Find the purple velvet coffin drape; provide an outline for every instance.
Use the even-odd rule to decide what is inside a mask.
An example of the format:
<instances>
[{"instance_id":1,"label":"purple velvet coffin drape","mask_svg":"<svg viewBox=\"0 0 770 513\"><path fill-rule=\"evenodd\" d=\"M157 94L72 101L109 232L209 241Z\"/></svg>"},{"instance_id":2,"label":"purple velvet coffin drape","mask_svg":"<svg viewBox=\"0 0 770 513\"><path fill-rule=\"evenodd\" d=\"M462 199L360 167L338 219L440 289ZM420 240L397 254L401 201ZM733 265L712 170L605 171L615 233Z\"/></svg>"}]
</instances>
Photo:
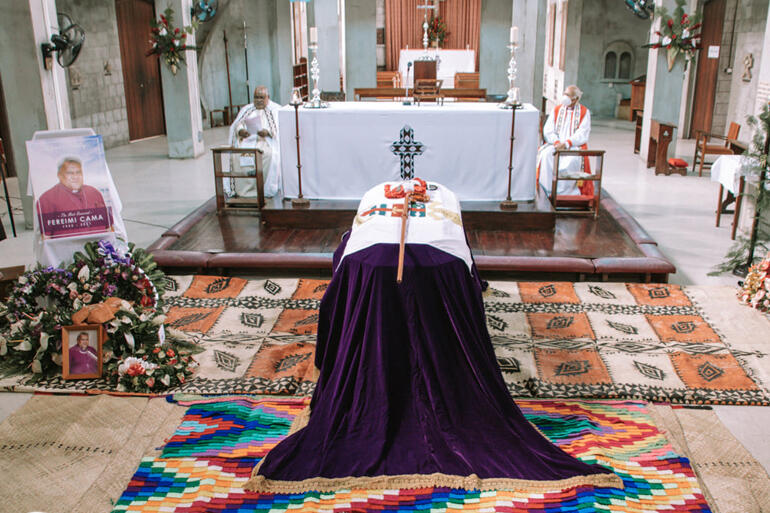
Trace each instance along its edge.
<instances>
[{"instance_id":1,"label":"purple velvet coffin drape","mask_svg":"<svg viewBox=\"0 0 770 513\"><path fill-rule=\"evenodd\" d=\"M294 493L311 490L328 491L344 488L413 488L433 486L473 489L550 490L583 484L621 486L619 478L605 469L580 462L547 441L524 417L506 390L487 331L480 284L462 260L428 245L407 244L403 284L396 284L397 244L378 244L347 256L337 267L345 242L335 252L335 272L321 304L315 361L320 373L307 425L284 440L268 453L246 487L252 491Z\"/></svg>"}]
</instances>

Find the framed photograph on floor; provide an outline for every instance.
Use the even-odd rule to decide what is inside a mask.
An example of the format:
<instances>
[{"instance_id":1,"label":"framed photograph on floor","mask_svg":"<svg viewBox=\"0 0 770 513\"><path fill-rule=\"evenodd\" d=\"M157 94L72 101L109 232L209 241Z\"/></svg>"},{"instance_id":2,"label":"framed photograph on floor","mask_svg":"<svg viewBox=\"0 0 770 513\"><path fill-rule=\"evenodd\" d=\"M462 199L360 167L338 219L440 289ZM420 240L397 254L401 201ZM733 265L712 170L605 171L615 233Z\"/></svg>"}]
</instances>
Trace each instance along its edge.
<instances>
[{"instance_id":1,"label":"framed photograph on floor","mask_svg":"<svg viewBox=\"0 0 770 513\"><path fill-rule=\"evenodd\" d=\"M102 325L94 325L83 324L62 327L62 379L76 379L99 378L102 374L102 352L104 336L104 330Z\"/></svg>"}]
</instances>

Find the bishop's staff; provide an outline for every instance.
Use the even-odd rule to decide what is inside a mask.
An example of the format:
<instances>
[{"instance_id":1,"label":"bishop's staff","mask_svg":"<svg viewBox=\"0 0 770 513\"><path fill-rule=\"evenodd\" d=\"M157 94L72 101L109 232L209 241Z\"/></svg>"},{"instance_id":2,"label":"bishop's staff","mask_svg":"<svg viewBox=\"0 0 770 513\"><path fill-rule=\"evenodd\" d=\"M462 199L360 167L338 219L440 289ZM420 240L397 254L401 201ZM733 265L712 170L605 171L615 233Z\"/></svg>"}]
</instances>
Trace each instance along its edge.
<instances>
[{"instance_id":1,"label":"bishop's staff","mask_svg":"<svg viewBox=\"0 0 770 513\"><path fill-rule=\"evenodd\" d=\"M407 221L409 214L410 203L412 198L412 192L407 192L404 198L404 203L402 211L402 220L400 241L399 246L399 250L397 274L397 283L400 284L402 283L405 252L405 245Z\"/></svg>"}]
</instances>

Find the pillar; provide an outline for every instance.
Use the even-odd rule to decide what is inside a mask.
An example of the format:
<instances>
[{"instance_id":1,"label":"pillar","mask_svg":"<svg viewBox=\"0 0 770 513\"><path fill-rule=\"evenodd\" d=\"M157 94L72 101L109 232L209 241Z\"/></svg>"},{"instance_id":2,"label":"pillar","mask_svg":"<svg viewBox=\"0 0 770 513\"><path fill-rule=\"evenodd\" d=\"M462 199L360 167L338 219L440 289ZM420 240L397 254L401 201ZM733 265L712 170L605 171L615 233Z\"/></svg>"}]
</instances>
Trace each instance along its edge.
<instances>
[{"instance_id":1,"label":"pillar","mask_svg":"<svg viewBox=\"0 0 770 513\"><path fill-rule=\"evenodd\" d=\"M344 0L344 11L345 28L344 32L345 42L345 85L347 98L352 99L354 95L354 88L371 87L376 84L376 2L372 0Z\"/></svg>"},{"instance_id":2,"label":"pillar","mask_svg":"<svg viewBox=\"0 0 770 513\"><path fill-rule=\"evenodd\" d=\"M54 62L52 70L44 70L40 44L50 39L50 34L56 25L56 12L53 0L30 0L26 1L6 2L0 21L0 73L2 77L3 91L10 131L9 140L5 141L9 159L18 176L26 229L33 229L32 198L26 195L29 172L26 143L37 130L70 128L69 108L62 68Z\"/></svg>"},{"instance_id":3,"label":"pillar","mask_svg":"<svg viewBox=\"0 0 770 513\"><path fill-rule=\"evenodd\" d=\"M161 58L161 77L168 146L168 154L170 158L196 158L204 152L197 60L195 50L185 51L185 62L180 65L175 75ZM158 16L170 7L173 11L175 26L180 28L191 24L191 10L192 0L156 0L156 12ZM187 35L187 45L195 45L195 35Z\"/></svg>"},{"instance_id":4,"label":"pillar","mask_svg":"<svg viewBox=\"0 0 770 513\"><path fill-rule=\"evenodd\" d=\"M508 64L510 60L510 51L507 46L509 42L511 21L513 20L513 6L511 0L483 0L481 7L481 29L479 48L479 61L480 87L486 89L488 94L505 94L509 88L507 73ZM527 72L520 62L518 68L520 75Z\"/></svg>"},{"instance_id":5,"label":"pillar","mask_svg":"<svg viewBox=\"0 0 770 513\"><path fill-rule=\"evenodd\" d=\"M546 26L546 12L547 3L540 0L514 0L513 5L513 25L519 27L520 40L517 55L518 72L517 85L520 90L521 102L532 103L539 110L543 93L545 31L541 28Z\"/></svg>"},{"instance_id":6,"label":"pillar","mask_svg":"<svg viewBox=\"0 0 770 513\"><path fill-rule=\"evenodd\" d=\"M338 19L338 9L336 0L315 0L310 4L314 4L314 13L318 36L318 58L321 74L319 82L321 91L340 91L340 85L339 81L340 75L340 31Z\"/></svg>"},{"instance_id":7,"label":"pillar","mask_svg":"<svg viewBox=\"0 0 770 513\"><path fill-rule=\"evenodd\" d=\"M640 154L643 159L647 158L649 147L649 139L652 119L665 123L675 125L674 135L668 150L669 157L676 155L677 140L685 131L686 109L687 97L683 95L683 90L689 85L684 66L684 58L680 55L677 59L673 68L669 72L667 62L667 50L650 48L649 50ZM673 0L656 0L656 6L664 5L671 14L675 8L677 3ZM660 18L656 18L650 29L650 41L656 41L659 36L652 36L656 30L660 30ZM689 12L693 12L695 2L691 1L687 8Z\"/></svg>"}]
</instances>

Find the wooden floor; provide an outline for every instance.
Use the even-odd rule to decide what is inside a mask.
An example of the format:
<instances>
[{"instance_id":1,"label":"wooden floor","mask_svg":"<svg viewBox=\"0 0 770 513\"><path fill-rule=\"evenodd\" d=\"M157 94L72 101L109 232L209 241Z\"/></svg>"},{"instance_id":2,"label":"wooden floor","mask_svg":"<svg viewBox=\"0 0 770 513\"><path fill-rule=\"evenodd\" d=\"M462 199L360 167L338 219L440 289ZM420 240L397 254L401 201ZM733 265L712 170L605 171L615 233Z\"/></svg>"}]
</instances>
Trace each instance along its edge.
<instances>
[{"instance_id":1,"label":"wooden floor","mask_svg":"<svg viewBox=\"0 0 770 513\"><path fill-rule=\"evenodd\" d=\"M595 258L606 257L643 257L641 251L620 226L605 210L601 210L598 220L587 217L557 217L554 232L529 230L519 231L485 230L467 230L467 236L474 255ZM167 249L181 251L198 251L208 253L292 253L331 254L339 243L342 235L349 228L317 229L267 228L260 223L260 219L252 214L231 214L219 216L214 212L210 212Z\"/></svg>"},{"instance_id":2,"label":"wooden floor","mask_svg":"<svg viewBox=\"0 0 770 513\"><path fill-rule=\"evenodd\" d=\"M540 211L522 212L512 215L491 211L492 224L506 229L486 229L490 222L482 221L476 225L465 223L466 233L477 267L489 277L489 273L500 273L514 279L535 279L649 281L665 282L676 269L659 251L655 242L612 198L604 194L598 219L589 216L571 217L552 214L550 229L534 229L532 220L541 215ZM245 273L309 272L330 273L333 253L352 223L353 212L347 217L343 216L344 209L327 209L330 216L339 218L333 228L298 228L267 224L263 213L237 211L219 215L213 198L168 230L148 248L161 267L170 272L206 272L218 274ZM283 214L296 217L296 210L284 209ZM272 211L274 221L281 212L280 208ZM469 212L470 216L482 217L483 212ZM289 225L298 220L283 220Z\"/></svg>"}]
</instances>

